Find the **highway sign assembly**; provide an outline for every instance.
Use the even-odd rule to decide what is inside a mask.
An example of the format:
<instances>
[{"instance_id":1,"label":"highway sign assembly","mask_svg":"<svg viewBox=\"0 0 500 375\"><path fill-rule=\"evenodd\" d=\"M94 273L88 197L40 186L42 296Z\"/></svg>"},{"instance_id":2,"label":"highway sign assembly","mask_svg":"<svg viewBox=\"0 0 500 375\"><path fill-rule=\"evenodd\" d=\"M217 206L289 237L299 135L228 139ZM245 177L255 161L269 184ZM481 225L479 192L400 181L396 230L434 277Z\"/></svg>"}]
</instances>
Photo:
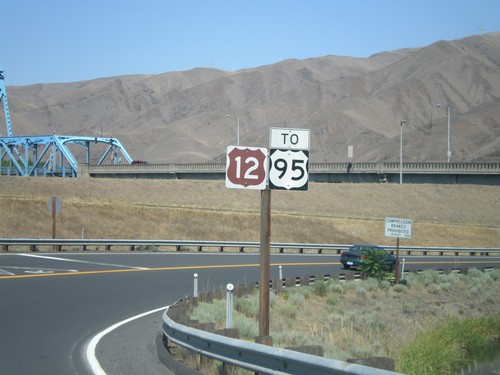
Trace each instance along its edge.
<instances>
[{"instance_id":1,"label":"highway sign assembly","mask_svg":"<svg viewBox=\"0 0 500 375\"><path fill-rule=\"evenodd\" d=\"M396 256L395 279L395 283L398 284L400 276L399 263L399 256L400 238L411 239L412 231L412 219L385 217L385 237L395 237L397 242L396 243Z\"/></svg>"}]
</instances>

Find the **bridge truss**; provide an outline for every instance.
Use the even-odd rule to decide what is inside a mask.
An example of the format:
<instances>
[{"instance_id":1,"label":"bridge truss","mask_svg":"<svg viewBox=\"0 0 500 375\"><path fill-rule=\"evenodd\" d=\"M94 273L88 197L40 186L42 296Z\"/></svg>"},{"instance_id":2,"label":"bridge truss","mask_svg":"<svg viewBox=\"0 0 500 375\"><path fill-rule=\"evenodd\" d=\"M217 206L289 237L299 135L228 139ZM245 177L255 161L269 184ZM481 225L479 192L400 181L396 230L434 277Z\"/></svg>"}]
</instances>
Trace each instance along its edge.
<instances>
[{"instance_id":1,"label":"bridge truss","mask_svg":"<svg viewBox=\"0 0 500 375\"><path fill-rule=\"evenodd\" d=\"M119 140L115 138L55 135L23 136L13 136L7 96L5 87L3 70L0 66L0 99L3 103L7 133L7 137L0 136L0 175L32 176L59 176L64 177L68 176L75 177L78 171L78 164L83 163L90 164L92 157L92 162L98 165L108 164L115 165L124 162L130 164L133 160Z\"/></svg>"},{"instance_id":2,"label":"bridge truss","mask_svg":"<svg viewBox=\"0 0 500 375\"><path fill-rule=\"evenodd\" d=\"M108 164L115 165L124 162L131 163L132 159L118 139L112 138L72 136L54 135L47 136L32 136L4 137L0 138L0 145L1 153L0 157L1 165L0 170L2 175L35 176L45 176L76 177L78 170L78 164L82 163L91 164L91 155L98 155L97 165Z\"/></svg>"}]
</instances>

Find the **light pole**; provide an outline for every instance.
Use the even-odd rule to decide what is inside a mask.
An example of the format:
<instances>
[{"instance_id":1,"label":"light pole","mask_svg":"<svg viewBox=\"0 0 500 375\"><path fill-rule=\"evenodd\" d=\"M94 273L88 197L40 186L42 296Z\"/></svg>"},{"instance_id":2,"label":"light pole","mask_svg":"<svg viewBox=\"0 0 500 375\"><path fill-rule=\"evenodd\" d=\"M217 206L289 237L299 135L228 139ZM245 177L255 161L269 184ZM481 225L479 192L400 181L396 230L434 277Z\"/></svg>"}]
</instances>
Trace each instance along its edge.
<instances>
[{"instance_id":1,"label":"light pole","mask_svg":"<svg viewBox=\"0 0 500 375\"><path fill-rule=\"evenodd\" d=\"M400 184L402 184L402 160L403 142L403 124L407 122L407 120L400 120Z\"/></svg>"},{"instance_id":2,"label":"light pole","mask_svg":"<svg viewBox=\"0 0 500 375\"><path fill-rule=\"evenodd\" d=\"M450 139L450 131L451 133L450 125L451 109L449 105L447 107L447 161L449 164L451 156ZM437 107L441 107L441 104L437 104Z\"/></svg>"},{"instance_id":3,"label":"light pole","mask_svg":"<svg viewBox=\"0 0 500 375\"><path fill-rule=\"evenodd\" d=\"M238 116L237 118L237 146L241 145L240 144L239 142L240 124L240 120ZM226 114L226 117L231 118L232 116L228 114L227 116Z\"/></svg>"}]
</instances>

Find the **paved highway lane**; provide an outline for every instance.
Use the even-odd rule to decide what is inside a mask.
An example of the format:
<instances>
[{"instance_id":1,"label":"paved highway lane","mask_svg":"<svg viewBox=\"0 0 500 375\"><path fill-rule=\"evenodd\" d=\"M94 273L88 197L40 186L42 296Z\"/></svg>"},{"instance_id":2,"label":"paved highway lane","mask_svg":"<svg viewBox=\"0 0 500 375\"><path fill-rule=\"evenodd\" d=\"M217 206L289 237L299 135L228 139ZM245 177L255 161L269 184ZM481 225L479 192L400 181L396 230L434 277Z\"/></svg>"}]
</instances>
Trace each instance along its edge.
<instances>
[{"instance_id":1,"label":"paved highway lane","mask_svg":"<svg viewBox=\"0 0 500 375\"><path fill-rule=\"evenodd\" d=\"M250 283L259 280L258 255L237 254L233 255L219 254L136 254L73 254L60 253L55 254L0 254L0 267L4 272L0 279L0 317L3 327L0 337L0 366L3 374L87 374L83 350L87 341L97 333L119 321L152 309L168 305L187 295L192 294L193 284L193 273L198 272L200 290L211 289L231 283ZM307 261L305 257L287 256L281 258L291 263ZM327 263L328 257L307 257L311 263ZM325 269L332 269L332 265L325 264Z\"/></svg>"},{"instance_id":2,"label":"paved highway lane","mask_svg":"<svg viewBox=\"0 0 500 375\"><path fill-rule=\"evenodd\" d=\"M259 254L153 253L46 253L31 254L0 254L0 320L2 324L2 333L0 337L0 368L2 374L88 374L84 350L88 341L98 333L118 322L141 313L168 305L193 292L193 273L199 273L199 287L201 291L223 286L229 283L251 283L259 280ZM278 265L283 265L283 276L330 274L349 271L342 271L337 256L321 255L295 255L273 254L271 258L271 278L278 278ZM450 267L472 261L477 265L485 266L484 262L499 262L499 258L461 258L459 263L455 258L406 257L406 269L430 267L420 262L441 262L438 266L442 268L446 264Z\"/></svg>"}]
</instances>

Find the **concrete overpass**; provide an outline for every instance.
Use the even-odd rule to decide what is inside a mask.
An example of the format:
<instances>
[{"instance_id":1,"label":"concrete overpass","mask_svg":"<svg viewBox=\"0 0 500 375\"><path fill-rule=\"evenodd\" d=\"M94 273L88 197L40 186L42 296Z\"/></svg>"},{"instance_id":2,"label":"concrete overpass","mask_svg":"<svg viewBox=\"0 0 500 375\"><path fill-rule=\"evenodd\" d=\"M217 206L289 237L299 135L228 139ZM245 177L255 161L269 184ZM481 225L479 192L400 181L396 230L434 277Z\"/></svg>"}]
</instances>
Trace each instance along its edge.
<instances>
[{"instance_id":1,"label":"concrete overpass","mask_svg":"<svg viewBox=\"0 0 500 375\"><path fill-rule=\"evenodd\" d=\"M144 164L100 165L79 164L77 176L81 178L130 178L220 180L225 179L226 167L224 163L212 164ZM500 185L500 163L450 163L442 162L436 163L416 162L402 163L402 173L403 183L475 184ZM359 163L309 163L309 182L352 183L371 183L376 182L399 183L400 175L400 164L396 162L384 162L376 163L363 162Z\"/></svg>"}]
</instances>

